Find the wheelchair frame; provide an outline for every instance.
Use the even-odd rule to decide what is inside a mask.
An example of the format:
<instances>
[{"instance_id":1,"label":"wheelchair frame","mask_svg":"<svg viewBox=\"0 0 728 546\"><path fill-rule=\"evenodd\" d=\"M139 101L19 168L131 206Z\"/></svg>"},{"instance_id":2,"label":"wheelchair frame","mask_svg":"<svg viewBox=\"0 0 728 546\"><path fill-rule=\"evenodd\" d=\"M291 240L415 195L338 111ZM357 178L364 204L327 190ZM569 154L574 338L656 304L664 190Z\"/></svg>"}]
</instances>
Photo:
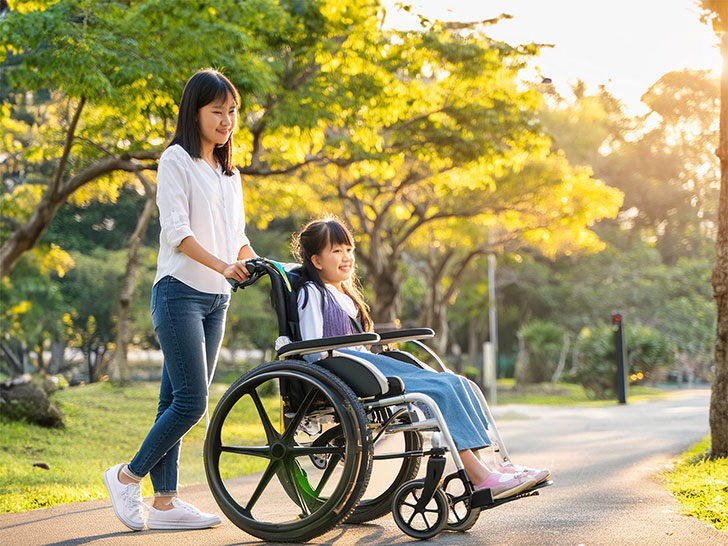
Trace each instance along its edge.
<instances>
[{"instance_id":1,"label":"wheelchair frame","mask_svg":"<svg viewBox=\"0 0 728 546\"><path fill-rule=\"evenodd\" d=\"M421 328L381 333L366 333L304 341L290 341L300 337L296 296L288 277L297 275L296 266L286 266L258 257L246 263L251 277L245 282L230 281L234 289L250 286L266 275L271 279L271 297L278 321L279 337L276 341L277 360L258 366L234 382L221 399L212 416L204 447L205 469L212 493L223 512L241 529L263 540L296 542L309 540L326 532L342 521L361 522L379 517L391 509L396 523L404 533L419 539L431 538L443 530L466 531L474 525L482 511L516 499L539 494L539 489L553 482L547 481L514 496L494 500L490 489L474 490L442 413L432 398L421 393L407 393L399 377L387 377L368 361L336 350L351 346L414 342L432 357L444 373L452 373L435 353L419 340L435 336L433 330ZM268 458L268 466L255 490L244 506L237 501L221 475L220 460L224 452ZM254 403L266 434L266 446L223 446L222 432L230 412L247 395ZM276 523L258 520L252 513L254 506L272 480L276 475L283 490L302 511L294 522ZM373 461L401 458L403 462L396 480L384 493L372 500L360 501L367 487ZM267 380L279 382L282 400L289 400L290 412L281 411L282 431L274 431L256 389ZM463 378L476 397L489 426L488 434L502 461L509 461L509 456L483 394L475 383ZM373 454L374 445L381 436L403 433L406 447L403 453ZM301 429L316 429L316 419L323 418L337 424L325 430L319 422L320 435L306 446L294 440ZM320 484L314 489L298 459L305 455L323 472ZM298 404L290 403L294 394L284 395L283 389L309 384ZM328 357L313 363L288 358L327 352ZM423 404L432 416L420 421L412 410L413 404ZM443 478L447 451L451 455L457 471ZM328 497L320 494L337 471L340 479ZM428 457L425 479L415 479L422 457ZM423 450L421 432L432 432L430 449ZM318 414L307 413L318 398L323 405ZM407 353L397 353L398 359L418 365ZM458 492L448 492L449 485L459 481ZM381 412L380 422L371 419L376 412ZM347 444L347 439L358 445L357 450ZM372 430L378 429L376 437L371 439Z\"/></svg>"}]
</instances>

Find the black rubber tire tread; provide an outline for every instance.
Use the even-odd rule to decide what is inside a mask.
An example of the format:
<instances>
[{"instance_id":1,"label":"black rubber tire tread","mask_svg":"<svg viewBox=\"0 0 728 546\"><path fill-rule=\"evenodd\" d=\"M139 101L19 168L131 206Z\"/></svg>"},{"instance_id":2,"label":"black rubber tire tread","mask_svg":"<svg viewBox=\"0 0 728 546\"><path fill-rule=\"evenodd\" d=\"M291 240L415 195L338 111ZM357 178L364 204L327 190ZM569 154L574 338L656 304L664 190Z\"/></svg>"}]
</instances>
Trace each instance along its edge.
<instances>
[{"instance_id":1,"label":"black rubber tire tread","mask_svg":"<svg viewBox=\"0 0 728 546\"><path fill-rule=\"evenodd\" d=\"M392 513L396 524L404 533L416 539L425 540L434 537L446 528L448 519L449 504L445 494L440 488L436 489L433 499L437 502L438 518L433 526L425 530L420 530L412 528L404 519L399 509L403 500L412 490L424 488L424 480L415 480L406 483L396 493L392 501Z\"/></svg>"},{"instance_id":2,"label":"black rubber tire tread","mask_svg":"<svg viewBox=\"0 0 728 546\"><path fill-rule=\"evenodd\" d=\"M372 443L365 412L361 403L350 387L333 374L317 365L297 360L283 360L263 364L251 370L236 380L222 396L213 413L205 441L204 452L204 462L208 483L214 498L225 515L237 526L247 533L263 540L275 542L304 542L326 533L351 514L366 489L371 471ZM253 527L250 521L225 499L227 492L222 482L215 460L215 439L219 440L219 435L225 418L232 407L242 396L247 383L261 375L275 372L291 372L310 377L326 386L331 394L345 409L351 419L350 428L355 432L362 451L348 490L341 495L342 502L324 514L317 515L311 526L293 530L282 529L282 524L260 522ZM223 416L220 412L221 408L227 410Z\"/></svg>"},{"instance_id":3,"label":"black rubber tire tread","mask_svg":"<svg viewBox=\"0 0 728 546\"><path fill-rule=\"evenodd\" d=\"M403 484L416 478L421 464L421 457L412 457L403 459L403 463L392 484L389 488L378 496L372 499L366 499L360 503L346 521L348 523L362 523L377 519L390 513L392 509L392 500L397 491ZM422 435L417 431L405 431L405 451L412 451L421 449L423 444Z\"/></svg>"},{"instance_id":4,"label":"black rubber tire tread","mask_svg":"<svg viewBox=\"0 0 728 546\"><path fill-rule=\"evenodd\" d=\"M475 524L480 516L481 510L479 507L474 509L470 509L467 515L464 519L459 522L454 524L448 523L446 526L446 530L450 531L459 532L465 532L471 529Z\"/></svg>"}]
</instances>

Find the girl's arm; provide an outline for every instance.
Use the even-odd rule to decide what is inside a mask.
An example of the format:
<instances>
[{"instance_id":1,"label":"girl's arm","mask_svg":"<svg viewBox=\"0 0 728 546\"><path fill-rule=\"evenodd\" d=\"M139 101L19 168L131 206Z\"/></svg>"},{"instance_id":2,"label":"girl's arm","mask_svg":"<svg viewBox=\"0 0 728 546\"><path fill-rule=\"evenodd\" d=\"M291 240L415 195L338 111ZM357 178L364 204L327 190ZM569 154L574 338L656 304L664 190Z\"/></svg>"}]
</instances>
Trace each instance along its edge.
<instances>
[{"instance_id":1,"label":"girl's arm","mask_svg":"<svg viewBox=\"0 0 728 546\"><path fill-rule=\"evenodd\" d=\"M299 292L297 298L299 314L299 324L301 332L301 338L303 341L311 339L318 339L323 337L323 317L321 309L321 295L318 289L305 285ZM303 358L308 361L312 362L325 357L327 353L323 352L318 354L304 355ZM306 303L305 307L301 308L304 302Z\"/></svg>"},{"instance_id":2,"label":"girl's arm","mask_svg":"<svg viewBox=\"0 0 728 546\"><path fill-rule=\"evenodd\" d=\"M297 299L299 314L299 323L301 331L301 336L303 341L311 339L318 339L323 337L323 317L321 309L321 295L318 289L309 285L304 285L298 294ZM305 307L302 307L305 301Z\"/></svg>"}]
</instances>

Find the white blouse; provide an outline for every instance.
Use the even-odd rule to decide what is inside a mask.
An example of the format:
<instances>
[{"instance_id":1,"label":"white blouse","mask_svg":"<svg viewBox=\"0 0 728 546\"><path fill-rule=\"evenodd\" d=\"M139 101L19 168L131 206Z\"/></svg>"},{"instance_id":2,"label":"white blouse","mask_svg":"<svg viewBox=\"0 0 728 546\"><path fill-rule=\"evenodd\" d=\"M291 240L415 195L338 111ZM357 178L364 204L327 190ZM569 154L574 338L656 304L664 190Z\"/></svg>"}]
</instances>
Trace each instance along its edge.
<instances>
[{"instance_id":1,"label":"white blouse","mask_svg":"<svg viewBox=\"0 0 728 546\"><path fill-rule=\"evenodd\" d=\"M228 294L231 287L222 275L189 257L178 249L179 244L188 236L193 236L204 249L227 263L235 262L241 248L249 243L245 230L245 216L240 173L236 169L231 177L224 175L220 166L216 171L204 159L194 159L178 144L165 149L160 159L157 176L157 203L161 228L160 245L155 283L165 276L170 275L201 292L217 294Z\"/></svg>"},{"instance_id":2,"label":"white blouse","mask_svg":"<svg viewBox=\"0 0 728 546\"><path fill-rule=\"evenodd\" d=\"M305 308L301 308L306 298L303 290L299 291L297 298L299 313L299 322L302 340L323 338L323 332L322 295L317 288L307 283L304 288L307 294L307 300ZM358 317L358 309L352 299L347 295L341 292L333 286L328 284L323 284L333 295L337 302L350 317L356 320ZM311 358L307 355L305 358L314 360L323 357L327 353L319 353ZM368 350L362 346L354 346L348 348L360 351Z\"/></svg>"}]
</instances>

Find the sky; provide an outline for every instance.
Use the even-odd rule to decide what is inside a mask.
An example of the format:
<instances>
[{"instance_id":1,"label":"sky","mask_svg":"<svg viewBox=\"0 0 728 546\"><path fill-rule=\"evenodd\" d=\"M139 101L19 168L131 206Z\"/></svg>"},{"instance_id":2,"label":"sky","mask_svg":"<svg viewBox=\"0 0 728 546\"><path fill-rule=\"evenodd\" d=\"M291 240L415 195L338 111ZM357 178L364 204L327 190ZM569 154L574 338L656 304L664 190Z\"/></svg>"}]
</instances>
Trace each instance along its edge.
<instances>
[{"instance_id":1,"label":"sky","mask_svg":"<svg viewBox=\"0 0 728 546\"><path fill-rule=\"evenodd\" d=\"M641 95L666 72L687 68L713 70L718 77L721 62L716 38L710 27L699 20L699 11L695 0L543 0L382 0L387 9L385 25L397 28L417 28L420 20L396 8L397 1L412 5L413 10L431 19L469 21L489 19L505 12L514 18L501 21L487 30L489 36L512 44L536 42L555 46L543 50L529 70L522 71L521 78L530 81L540 81L538 73L550 78L560 94L569 98L571 86L579 79L585 80L589 89L596 90L601 83L634 114L644 113L646 109L640 101Z\"/></svg>"}]
</instances>

